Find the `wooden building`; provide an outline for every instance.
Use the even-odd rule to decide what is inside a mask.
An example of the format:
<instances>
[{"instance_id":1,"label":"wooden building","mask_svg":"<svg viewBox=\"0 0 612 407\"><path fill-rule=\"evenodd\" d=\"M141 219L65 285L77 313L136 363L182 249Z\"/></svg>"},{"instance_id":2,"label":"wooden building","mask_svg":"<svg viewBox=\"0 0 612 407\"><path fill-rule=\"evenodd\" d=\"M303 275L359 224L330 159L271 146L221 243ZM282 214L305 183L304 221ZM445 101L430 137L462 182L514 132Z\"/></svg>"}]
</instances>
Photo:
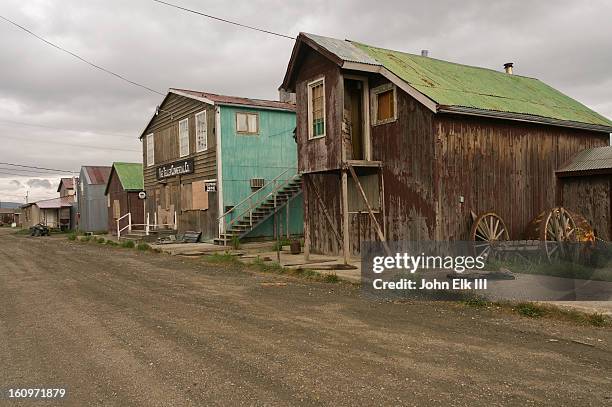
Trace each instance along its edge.
<instances>
[{"instance_id":1,"label":"wooden building","mask_svg":"<svg viewBox=\"0 0 612 407\"><path fill-rule=\"evenodd\" d=\"M559 200L563 206L574 212L579 213L593 226L596 236L607 241L612 240L612 146L588 149L580 152L556 172L560 182L559 195Z\"/></svg>"},{"instance_id":2,"label":"wooden building","mask_svg":"<svg viewBox=\"0 0 612 407\"><path fill-rule=\"evenodd\" d=\"M299 171L303 175L306 249L324 253L358 253L361 240L468 240L473 212L477 214L492 210L504 218L512 239L521 238L526 225L539 213L558 204L558 187L555 171L581 150L608 145L612 122L539 80L512 74L512 64L506 64L504 72L452 63L428 57L378 48L359 43L301 33L296 41L281 89L296 93Z\"/></svg>"},{"instance_id":3,"label":"wooden building","mask_svg":"<svg viewBox=\"0 0 612 407\"><path fill-rule=\"evenodd\" d=\"M120 228L127 226L129 222L127 215L130 214L131 221L135 229L144 229L145 217L145 200L142 193L144 192L143 167L141 163L130 163L116 162L112 165L108 179L104 192L106 199L108 215L108 231L114 234L117 234L117 220L120 220Z\"/></svg>"},{"instance_id":4,"label":"wooden building","mask_svg":"<svg viewBox=\"0 0 612 407\"><path fill-rule=\"evenodd\" d=\"M0 226L7 225L11 225L14 223L19 226L20 222L21 208L4 208L0 207Z\"/></svg>"},{"instance_id":5,"label":"wooden building","mask_svg":"<svg viewBox=\"0 0 612 407\"><path fill-rule=\"evenodd\" d=\"M153 224L177 228L179 233L190 231L202 232L202 240L262 237L273 236L273 214L277 215L278 224L283 226L283 233L301 234L303 230L302 205L297 168L297 147L294 139L295 121L294 105L283 102L227 96L182 89L170 89L141 135L144 164L144 183L147 196L146 213ZM266 201L274 198L275 206L267 206Z\"/></svg>"},{"instance_id":6,"label":"wooden building","mask_svg":"<svg viewBox=\"0 0 612 407\"><path fill-rule=\"evenodd\" d=\"M66 195L61 197L44 200L26 204L21 207L22 211L22 226L28 228L40 223L45 225L51 228L55 228L63 230L68 230L74 228L73 205L75 204L73 195Z\"/></svg>"},{"instance_id":7,"label":"wooden building","mask_svg":"<svg viewBox=\"0 0 612 407\"><path fill-rule=\"evenodd\" d=\"M107 199L105 195L105 191L111 169L111 167L105 166L82 166L78 180L78 229L85 232L95 232L108 230L108 216Z\"/></svg>"}]
</instances>

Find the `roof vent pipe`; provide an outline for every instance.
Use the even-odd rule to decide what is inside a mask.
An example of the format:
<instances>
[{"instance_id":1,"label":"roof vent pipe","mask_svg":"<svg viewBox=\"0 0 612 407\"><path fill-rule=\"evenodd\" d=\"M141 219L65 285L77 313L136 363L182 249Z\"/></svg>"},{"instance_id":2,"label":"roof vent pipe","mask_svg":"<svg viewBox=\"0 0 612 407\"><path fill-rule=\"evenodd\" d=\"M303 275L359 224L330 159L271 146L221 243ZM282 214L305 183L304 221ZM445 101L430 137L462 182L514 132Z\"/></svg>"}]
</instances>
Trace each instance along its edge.
<instances>
[{"instance_id":1,"label":"roof vent pipe","mask_svg":"<svg viewBox=\"0 0 612 407\"><path fill-rule=\"evenodd\" d=\"M426 57L428 57L429 53L429 51L427 50L421 50L421 56Z\"/></svg>"},{"instance_id":2,"label":"roof vent pipe","mask_svg":"<svg viewBox=\"0 0 612 407\"><path fill-rule=\"evenodd\" d=\"M512 62L508 62L503 65L505 70L506 74L512 75L513 73L513 64Z\"/></svg>"}]
</instances>

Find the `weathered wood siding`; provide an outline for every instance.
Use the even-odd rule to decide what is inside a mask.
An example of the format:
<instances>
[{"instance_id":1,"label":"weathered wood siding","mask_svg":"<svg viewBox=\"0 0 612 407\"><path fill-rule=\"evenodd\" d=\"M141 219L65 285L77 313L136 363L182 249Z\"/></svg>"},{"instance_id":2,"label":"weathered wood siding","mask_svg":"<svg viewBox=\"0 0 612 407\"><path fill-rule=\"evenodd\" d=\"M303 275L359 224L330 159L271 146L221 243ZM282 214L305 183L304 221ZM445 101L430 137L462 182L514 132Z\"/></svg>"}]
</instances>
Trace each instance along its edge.
<instances>
[{"instance_id":1,"label":"weathered wood siding","mask_svg":"<svg viewBox=\"0 0 612 407\"><path fill-rule=\"evenodd\" d=\"M558 189L555 171L578 151L588 148L608 145L608 135L594 132L517 122L451 115L436 115L434 121L436 140L436 155L423 154L423 159L436 161L438 193L437 211L439 222L436 238L442 240L467 240L472 221L470 211L478 214L487 211L495 211L504 219L512 239L520 239L527 224L541 212L558 204ZM464 204L460 203L460 196L464 197Z\"/></svg>"},{"instance_id":2,"label":"weathered wood siding","mask_svg":"<svg viewBox=\"0 0 612 407\"><path fill-rule=\"evenodd\" d=\"M108 230L113 234L117 234L117 219L114 213L114 202L118 200L120 207L120 212L119 217L126 215L128 213L132 213L132 223L141 225L145 223L144 206L144 201L138 197L138 191L125 191L116 173L113 168L110 175L107 192ZM127 218L120 220L120 229L128 224ZM142 225L135 228L143 229Z\"/></svg>"},{"instance_id":3,"label":"weathered wood siding","mask_svg":"<svg viewBox=\"0 0 612 407\"><path fill-rule=\"evenodd\" d=\"M158 223L162 223L159 208L165 211L173 209L177 213L178 233L189 230L202 231L202 239L211 239L218 235L217 219L219 215L217 193L213 192L209 193L209 208L205 210L193 210L185 207L181 199L181 195L184 188L190 188L192 181L213 180L217 178L215 125L215 109L211 106L193 99L174 94L169 94L160 107L160 113L151 122L143 134L154 133L155 145L155 163L152 167L147 165L146 148L146 141L143 137L144 184L147 194L146 211L149 215L152 224L157 213ZM163 182L159 182L156 177L156 168L160 165L188 158L194 158L194 173L170 178ZM208 149L202 152L196 152L195 114L207 110L207 141ZM178 123L185 118L189 118L189 134L190 154L186 157L179 157Z\"/></svg>"},{"instance_id":4,"label":"weathered wood siding","mask_svg":"<svg viewBox=\"0 0 612 407\"><path fill-rule=\"evenodd\" d=\"M612 237L612 203L611 199L612 179L611 175L588 175L590 176L565 177L560 179L561 189L561 204L566 208L585 217L590 224L594 229L597 237L609 241Z\"/></svg>"},{"instance_id":5,"label":"weathered wood siding","mask_svg":"<svg viewBox=\"0 0 612 407\"><path fill-rule=\"evenodd\" d=\"M304 172L322 171L341 168L341 138L335 136L340 134L343 108L343 84L339 67L313 50L304 57L304 62L298 74L296 83L298 155L299 171ZM325 130L326 136L310 140L308 138L308 94L307 87L309 82L325 77L325 107L326 111Z\"/></svg>"}]
</instances>

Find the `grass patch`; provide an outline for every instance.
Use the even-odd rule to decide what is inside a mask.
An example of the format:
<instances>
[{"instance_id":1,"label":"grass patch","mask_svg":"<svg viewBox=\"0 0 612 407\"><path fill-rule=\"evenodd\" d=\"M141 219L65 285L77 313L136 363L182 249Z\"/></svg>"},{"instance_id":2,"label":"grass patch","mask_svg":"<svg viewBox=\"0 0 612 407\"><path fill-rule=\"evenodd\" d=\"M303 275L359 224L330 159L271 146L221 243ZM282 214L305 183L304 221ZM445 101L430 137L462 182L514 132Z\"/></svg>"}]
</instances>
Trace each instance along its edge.
<instances>
[{"instance_id":1,"label":"grass patch","mask_svg":"<svg viewBox=\"0 0 612 407\"><path fill-rule=\"evenodd\" d=\"M113 240L108 239L105 243L106 245L114 247L119 246L119 243Z\"/></svg>"},{"instance_id":2,"label":"grass patch","mask_svg":"<svg viewBox=\"0 0 612 407\"><path fill-rule=\"evenodd\" d=\"M102 237L100 237L96 239L96 242L100 244L104 244L106 243L106 239Z\"/></svg>"},{"instance_id":3,"label":"grass patch","mask_svg":"<svg viewBox=\"0 0 612 407\"><path fill-rule=\"evenodd\" d=\"M542 306L532 303L520 303L515 306L515 311L519 314L526 317L533 318L537 318L541 317L546 314L546 310Z\"/></svg>"},{"instance_id":4,"label":"grass patch","mask_svg":"<svg viewBox=\"0 0 612 407\"><path fill-rule=\"evenodd\" d=\"M140 243L135 247L140 251L148 251L152 248L151 247L149 244L145 243Z\"/></svg>"},{"instance_id":5,"label":"grass patch","mask_svg":"<svg viewBox=\"0 0 612 407\"><path fill-rule=\"evenodd\" d=\"M291 240L285 238L274 242L272 249L274 251L278 251L282 250L283 246L288 246L291 244Z\"/></svg>"},{"instance_id":6,"label":"grass patch","mask_svg":"<svg viewBox=\"0 0 612 407\"><path fill-rule=\"evenodd\" d=\"M74 232L72 232L68 234L67 239L71 241L75 241L77 238L77 234Z\"/></svg>"},{"instance_id":7,"label":"grass patch","mask_svg":"<svg viewBox=\"0 0 612 407\"><path fill-rule=\"evenodd\" d=\"M20 229L14 232L15 235L30 235L31 232L30 229L26 228L27 229Z\"/></svg>"},{"instance_id":8,"label":"grass patch","mask_svg":"<svg viewBox=\"0 0 612 407\"><path fill-rule=\"evenodd\" d=\"M336 273L333 273L329 274L324 274L322 278L323 281L329 283L338 283L340 280Z\"/></svg>"},{"instance_id":9,"label":"grass patch","mask_svg":"<svg viewBox=\"0 0 612 407\"><path fill-rule=\"evenodd\" d=\"M462 301L464 304L472 307L481 308L487 307L491 305L492 303L484 298L479 296L470 296Z\"/></svg>"},{"instance_id":10,"label":"grass patch","mask_svg":"<svg viewBox=\"0 0 612 407\"><path fill-rule=\"evenodd\" d=\"M127 241L123 241L120 245L120 247L125 248L132 249L136 246L135 245L134 241L130 240L125 240Z\"/></svg>"},{"instance_id":11,"label":"grass patch","mask_svg":"<svg viewBox=\"0 0 612 407\"><path fill-rule=\"evenodd\" d=\"M227 252L223 253L215 253L205 256L204 255L204 260L209 263L226 264L239 264L240 262L235 256Z\"/></svg>"},{"instance_id":12,"label":"grass patch","mask_svg":"<svg viewBox=\"0 0 612 407\"><path fill-rule=\"evenodd\" d=\"M82 237L81 236L80 241L85 242L89 242L91 241L93 237L91 235L87 235Z\"/></svg>"}]
</instances>

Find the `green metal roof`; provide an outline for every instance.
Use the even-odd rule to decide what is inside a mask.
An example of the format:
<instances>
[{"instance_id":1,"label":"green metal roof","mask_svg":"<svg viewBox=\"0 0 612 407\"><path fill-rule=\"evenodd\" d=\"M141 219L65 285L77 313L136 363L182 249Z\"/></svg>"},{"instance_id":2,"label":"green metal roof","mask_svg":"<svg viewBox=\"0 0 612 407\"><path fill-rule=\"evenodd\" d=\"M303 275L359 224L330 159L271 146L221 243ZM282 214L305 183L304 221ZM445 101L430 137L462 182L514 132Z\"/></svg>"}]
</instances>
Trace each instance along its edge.
<instances>
[{"instance_id":1,"label":"green metal roof","mask_svg":"<svg viewBox=\"0 0 612 407\"><path fill-rule=\"evenodd\" d=\"M540 81L536 79L517 75L512 75L489 69L459 64L431 58L371 46L355 42L349 42L355 46L414 88L441 106L452 106L529 115L559 120L612 127L612 121L597 113L582 104Z\"/></svg>"},{"instance_id":2,"label":"green metal roof","mask_svg":"<svg viewBox=\"0 0 612 407\"><path fill-rule=\"evenodd\" d=\"M113 167L119 178L124 190L144 190L143 164L137 163L132 163L114 162Z\"/></svg>"}]
</instances>

